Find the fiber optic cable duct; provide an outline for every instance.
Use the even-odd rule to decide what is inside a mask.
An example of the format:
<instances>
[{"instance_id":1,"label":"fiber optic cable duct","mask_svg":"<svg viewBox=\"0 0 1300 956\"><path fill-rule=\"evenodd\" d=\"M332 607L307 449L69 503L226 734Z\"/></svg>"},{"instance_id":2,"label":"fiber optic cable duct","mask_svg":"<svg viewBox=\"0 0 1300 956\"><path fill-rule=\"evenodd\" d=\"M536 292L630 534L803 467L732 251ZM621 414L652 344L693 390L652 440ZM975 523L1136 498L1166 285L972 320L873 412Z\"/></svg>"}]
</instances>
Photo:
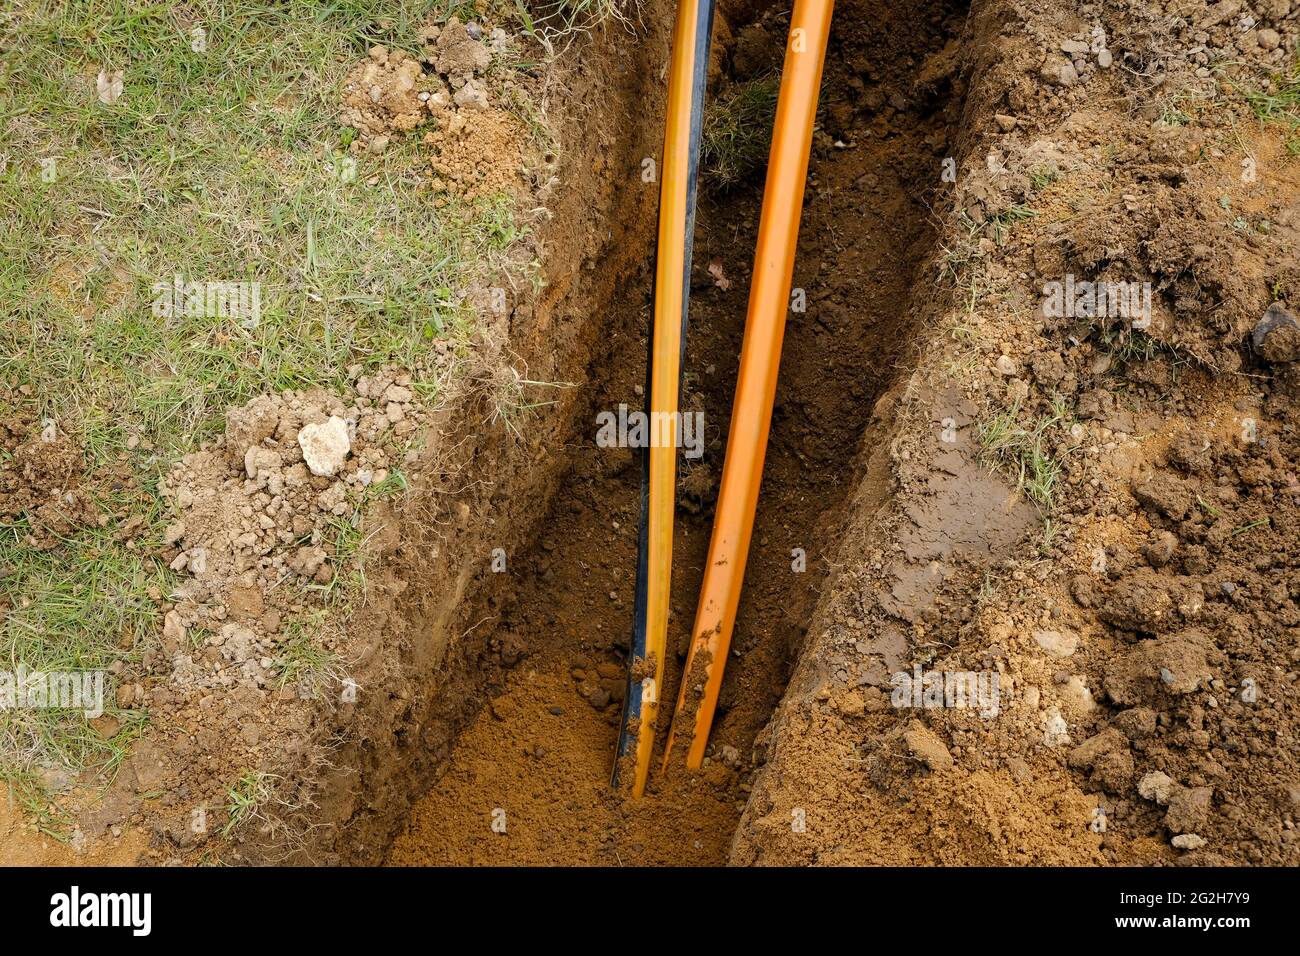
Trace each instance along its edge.
<instances>
[{"instance_id":1,"label":"fiber optic cable duct","mask_svg":"<svg viewBox=\"0 0 1300 956\"><path fill-rule=\"evenodd\" d=\"M613 777L616 787L624 774L631 774L631 794L638 799L644 791L654 744L654 729L663 679L669 602L675 493L678 411L687 319L700 145L714 0L680 0L673 36L659 207L659 217L646 395L651 421L669 422L665 434L652 425L650 447L642 449L642 506L628 682Z\"/></svg>"}]
</instances>

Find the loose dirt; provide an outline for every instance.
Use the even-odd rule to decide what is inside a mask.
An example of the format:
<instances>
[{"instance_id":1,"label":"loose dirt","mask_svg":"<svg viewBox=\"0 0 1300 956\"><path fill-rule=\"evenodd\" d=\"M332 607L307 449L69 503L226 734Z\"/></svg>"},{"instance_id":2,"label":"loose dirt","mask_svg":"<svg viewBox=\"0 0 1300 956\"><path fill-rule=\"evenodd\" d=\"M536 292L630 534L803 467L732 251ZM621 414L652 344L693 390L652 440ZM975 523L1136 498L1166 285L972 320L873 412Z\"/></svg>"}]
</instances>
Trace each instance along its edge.
<instances>
[{"instance_id":1,"label":"loose dirt","mask_svg":"<svg viewBox=\"0 0 1300 956\"><path fill-rule=\"evenodd\" d=\"M520 117L519 82L496 67L502 58L518 54L504 29L474 22L467 24L453 16L444 24L430 23L419 31L420 52L416 54L376 45L369 50L368 59L356 65L344 81L342 118L357 134L349 149L354 153L382 154L396 138L417 132L431 153L426 183L440 205L450 196L469 201L521 195L547 158L531 155L528 130Z\"/></svg>"},{"instance_id":2,"label":"loose dirt","mask_svg":"<svg viewBox=\"0 0 1300 956\"><path fill-rule=\"evenodd\" d=\"M0 799L0 866L131 866L139 857L147 843L145 836L139 829L120 830L118 835L102 841L80 843L75 846L38 833L32 833L22 811L10 804L8 800Z\"/></svg>"},{"instance_id":3,"label":"loose dirt","mask_svg":"<svg viewBox=\"0 0 1300 956\"><path fill-rule=\"evenodd\" d=\"M1237 3L1167 5L1185 20L1156 22L1150 4L1113 9L975 5L970 75L952 227L945 230L938 288L948 297L914 376L876 409L893 440L872 455L861 506L843 541L844 563L816 615L799 669L773 722L771 757L746 808L731 859L737 863L1294 864L1297 780L1294 711L1296 646L1294 367L1279 296L1295 298L1296 165L1277 152L1284 131L1260 128L1241 99L1184 114L1176 105L1268 80L1277 34ZM999 713L987 718L964 708L898 703L892 676L919 667L942 674L981 672L1001 678ZM1048 308L1051 285L1065 279L1152 284L1149 324L1085 305L1067 316ZM1252 65L1226 80L1204 66L1213 57L1244 58ZM1294 3L1255 11L1294 34ZM1204 45L1188 54L1174 46L1184 34ZM1275 355L1256 343L1283 330ZM809 822L802 833L789 826L793 811ZM993 483L972 499L973 482Z\"/></svg>"}]
</instances>

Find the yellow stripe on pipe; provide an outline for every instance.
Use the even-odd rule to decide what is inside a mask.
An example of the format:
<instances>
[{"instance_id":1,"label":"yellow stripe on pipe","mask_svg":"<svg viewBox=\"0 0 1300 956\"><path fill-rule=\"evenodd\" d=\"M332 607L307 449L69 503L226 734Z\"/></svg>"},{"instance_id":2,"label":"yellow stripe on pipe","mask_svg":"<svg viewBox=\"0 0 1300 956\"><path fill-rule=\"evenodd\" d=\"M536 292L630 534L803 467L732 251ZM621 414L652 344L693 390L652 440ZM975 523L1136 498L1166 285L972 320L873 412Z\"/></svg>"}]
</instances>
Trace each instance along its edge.
<instances>
[{"instance_id":1,"label":"yellow stripe on pipe","mask_svg":"<svg viewBox=\"0 0 1300 956\"><path fill-rule=\"evenodd\" d=\"M682 336L689 285L689 265L694 193L705 68L713 6L712 0L684 0L679 4L673 36L659 211L649 397L652 440L648 453L648 491L645 530L647 545L645 585L644 658L628 662L635 672L639 666L647 671L639 685L630 682L629 693L640 693L639 717L635 731L635 766L631 790L634 799L643 795L654 746L654 731L664 673L670 594L675 497L678 409L681 375Z\"/></svg>"}]
</instances>

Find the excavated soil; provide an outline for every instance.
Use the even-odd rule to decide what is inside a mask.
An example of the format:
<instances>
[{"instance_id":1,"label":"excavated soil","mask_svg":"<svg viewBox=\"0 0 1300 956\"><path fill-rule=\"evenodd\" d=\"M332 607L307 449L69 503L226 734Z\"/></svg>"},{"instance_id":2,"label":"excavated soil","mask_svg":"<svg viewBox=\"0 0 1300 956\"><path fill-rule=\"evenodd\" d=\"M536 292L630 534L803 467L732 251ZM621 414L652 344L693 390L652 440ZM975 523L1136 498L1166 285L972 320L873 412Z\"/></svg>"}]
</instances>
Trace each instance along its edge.
<instances>
[{"instance_id":1,"label":"excavated soil","mask_svg":"<svg viewBox=\"0 0 1300 956\"><path fill-rule=\"evenodd\" d=\"M1295 129L1262 123L1250 97L1292 88L1297 4L1156 3L1101 5L975 4L967 97L933 319L938 330L907 384L884 397L874 412L893 438L876 448L840 552L845 558L814 617L800 663L770 729L771 746L733 845L731 863L1295 865L1300 784L1296 742L1298 564L1296 428L1297 165L1282 146ZM898 692L897 675L978 673L1000 679L1000 701L986 712ZM1150 310L1126 316L1079 299L1068 313L1050 307L1050 289L1066 280L1148 286Z\"/></svg>"},{"instance_id":2,"label":"excavated soil","mask_svg":"<svg viewBox=\"0 0 1300 956\"><path fill-rule=\"evenodd\" d=\"M861 478L855 455L875 400L900 372L915 313L906 307L934 238L924 187L945 145L961 99L951 85L958 61L949 40L960 24L960 11L939 2L922 5L916 15L933 29L910 35L864 29L885 12L873 3L846 3L829 55L794 283L808 292L808 309L789 315L771 442L743 600L706 766L700 775L655 772L644 801L629 803L609 789L625 669L635 571L640 479L632 451L595 447L595 411L641 404L651 277L647 264L636 277L634 301L615 304L607 352L595 358L590 413L566 442L567 472L535 545L492 580L479 617L486 642L509 669L484 709L457 741L433 788L418 804L387 858L394 864L715 864L725 861L754 770L754 745L783 691L826 573L846 497ZM682 464L674 561L667 699L675 699L701 575L729 421L761 195L761 169L748 183L704 197L697 224L683 409L704 412L707 445L702 459ZM779 71L789 15L774 11L718 24L714 37L722 52L724 90ZM909 94L888 116L867 117L859 108L860 73L863 66Z\"/></svg>"}]
</instances>

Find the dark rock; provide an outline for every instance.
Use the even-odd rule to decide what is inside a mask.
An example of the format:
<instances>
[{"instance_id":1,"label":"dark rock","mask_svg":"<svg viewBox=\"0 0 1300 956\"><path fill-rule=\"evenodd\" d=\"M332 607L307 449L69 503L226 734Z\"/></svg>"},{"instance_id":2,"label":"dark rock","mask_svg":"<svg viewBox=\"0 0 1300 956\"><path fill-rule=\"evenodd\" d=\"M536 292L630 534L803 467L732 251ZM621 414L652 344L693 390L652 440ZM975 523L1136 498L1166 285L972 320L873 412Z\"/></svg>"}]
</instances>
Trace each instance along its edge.
<instances>
[{"instance_id":1,"label":"dark rock","mask_svg":"<svg viewBox=\"0 0 1300 956\"><path fill-rule=\"evenodd\" d=\"M1279 302L1274 302L1267 310L1252 332L1251 340L1256 352L1266 361L1272 363L1291 362L1300 359L1300 322L1294 314Z\"/></svg>"}]
</instances>

